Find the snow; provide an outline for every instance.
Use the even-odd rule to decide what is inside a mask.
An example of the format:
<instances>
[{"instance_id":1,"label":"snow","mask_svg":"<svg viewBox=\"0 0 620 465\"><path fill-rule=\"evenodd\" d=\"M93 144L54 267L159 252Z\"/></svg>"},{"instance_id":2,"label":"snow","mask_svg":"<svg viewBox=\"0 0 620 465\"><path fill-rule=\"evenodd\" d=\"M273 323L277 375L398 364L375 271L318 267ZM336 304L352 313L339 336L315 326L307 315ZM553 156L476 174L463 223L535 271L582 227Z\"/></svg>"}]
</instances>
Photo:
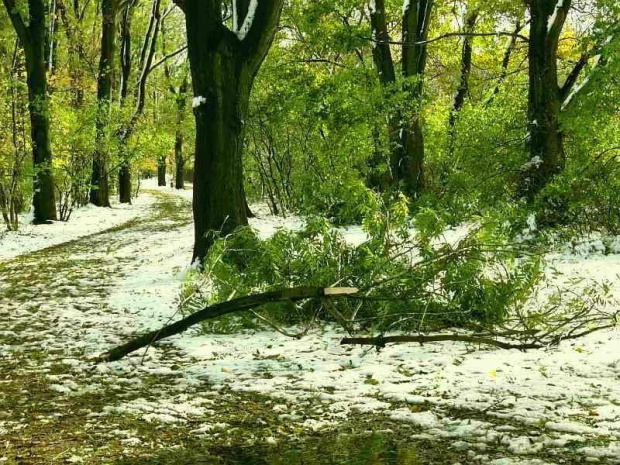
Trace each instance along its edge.
<instances>
[{"instance_id":1,"label":"snow","mask_svg":"<svg viewBox=\"0 0 620 465\"><path fill-rule=\"evenodd\" d=\"M558 0L558 1L555 7L553 14L549 17L547 27L548 32L550 32L554 25L557 18L557 15L559 11L563 6L565 0Z\"/></svg>"},{"instance_id":2,"label":"snow","mask_svg":"<svg viewBox=\"0 0 620 465\"><path fill-rule=\"evenodd\" d=\"M199 107L203 104L207 102L207 100L205 97L201 96L195 96L192 100L192 108L195 109Z\"/></svg>"},{"instance_id":3,"label":"snow","mask_svg":"<svg viewBox=\"0 0 620 465\"><path fill-rule=\"evenodd\" d=\"M249 5L247 14L239 30L234 31L240 41L244 40L252 26L255 17L256 11L258 4L258 0L251 0Z\"/></svg>"},{"instance_id":4,"label":"snow","mask_svg":"<svg viewBox=\"0 0 620 465\"><path fill-rule=\"evenodd\" d=\"M543 162L542 158L540 156L536 155L527 162L522 165L521 168L522 171L527 171L533 168L536 169L540 167L540 166Z\"/></svg>"},{"instance_id":5,"label":"snow","mask_svg":"<svg viewBox=\"0 0 620 465\"><path fill-rule=\"evenodd\" d=\"M601 332L546 350L524 352L476 347L465 343L408 344L388 346L380 351L340 345L342 330L332 326L317 327L299 341L270 330L246 331L240 334L199 334L194 328L169 339L117 362L94 366L87 360L139 333L157 328L180 317L175 308L192 253L193 226L189 223L171 228L127 228L109 237L110 250L72 251L78 259L83 255L105 257L106 293L100 296L62 294L37 302L37 320L51 314L56 319L53 327L26 327L19 333L25 340L36 335L36 347L52 352L67 368L65 375L47 375L50 391L61 399L113 388L124 394L143 387L149 394L138 398L119 397L112 403L92 410L88 417L101 424L120 415L132 415L154 425L191 425L194 436L207 437L226 432L229 425L204 421L214 417L219 399L244 393L260 393L274 400L264 409L310 432L333 428L352 415L381 416L411 428L411 439L447 440L469 454L467 463L544 464L536 455L563 457L567 454L589 460L598 459L618 462L620 447L620 334L616 331ZM575 279L615 280L620 270L620 238L594 236L548 256L550 268L557 270L550 285L563 285ZM304 223L298 218L279 219L266 214L264 207L252 206L258 217L250 221L261 237L268 237L280 228L299 229ZM3 301L0 293L0 316L7 322L31 321L30 308ZM348 241L360 244L366 237L360 226L341 229ZM155 197L144 195L144 207L131 206L133 214L146 215ZM160 192L187 201L192 192L159 188ZM139 447L140 437L122 433L125 447ZM464 235L463 228L446 233L446 239L453 241ZM3 357L11 357L17 346L0 346ZM261 439L268 444L279 443L275 432ZM527 233L537 228L534 215L527 219ZM97 277L82 277L88 287L100 284ZM488 455L490 450L502 452L499 457ZM89 380L87 386L79 381L81 376ZM76 348L84 352L84 357L75 355ZM6 335L14 330L7 324Z\"/></svg>"},{"instance_id":6,"label":"snow","mask_svg":"<svg viewBox=\"0 0 620 465\"><path fill-rule=\"evenodd\" d=\"M237 17L237 0L232 0L232 31L235 32L238 30Z\"/></svg>"},{"instance_id":7,"label":"snow","mask_svg":"<svg viewBox=\"0 0 620 465\"><path fill-rule=\"evenodd\" d=\"M121 204L115 199L111 199L112 207L104 210L106 214L102 214L102 209L91 204L75 210L68 222L55 221L50 224L34 225L27 222L32 219L30 214L21 215L19 231L0 232L0 262L25 254L90 235L125 223L143 214L151 208L154 203L153 196L143 193L130 204Z\"/></svg>"}]
</instances>

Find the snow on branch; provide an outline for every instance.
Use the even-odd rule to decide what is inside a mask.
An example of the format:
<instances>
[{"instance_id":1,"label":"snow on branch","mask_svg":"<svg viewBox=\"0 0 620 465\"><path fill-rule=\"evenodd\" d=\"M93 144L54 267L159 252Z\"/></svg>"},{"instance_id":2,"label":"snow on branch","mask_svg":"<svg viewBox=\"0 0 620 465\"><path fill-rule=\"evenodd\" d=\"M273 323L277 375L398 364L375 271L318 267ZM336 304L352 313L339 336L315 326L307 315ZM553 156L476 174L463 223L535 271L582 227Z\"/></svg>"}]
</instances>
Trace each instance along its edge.
<instances>
[{"instance_id":1,"label":"snow on branch","mask_svg":"<svg viewBox=\"0 0 620 465\"><path fill-rule=\"evenodd\" d=\"M233 17L233 31L237 36L239 40L243 41L247 35L252 26L255 17L258 4L258 0L251 0L249 5L247 14L242 24L237 31L237 27L236 12L236 1L233 1L233 6L234 10Z\"/></svg>"}]
</instances>

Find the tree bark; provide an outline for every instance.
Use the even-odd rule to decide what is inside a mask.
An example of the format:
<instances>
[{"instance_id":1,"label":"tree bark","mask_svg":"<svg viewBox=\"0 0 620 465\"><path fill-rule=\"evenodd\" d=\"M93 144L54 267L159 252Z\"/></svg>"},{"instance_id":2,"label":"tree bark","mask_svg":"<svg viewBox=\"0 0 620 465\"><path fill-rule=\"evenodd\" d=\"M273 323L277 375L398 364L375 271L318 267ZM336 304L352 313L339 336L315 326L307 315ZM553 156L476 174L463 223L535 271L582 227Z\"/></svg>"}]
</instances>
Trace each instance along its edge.
<instances>
[{"instance_id":1,"label":"tree bark","mask_svg":"<svg viewBox=\"0 0 620 465\"><path fill-rule=\"evenodd\" d=\"M402 47L402 73L405 80L405 90L414 106L412 115L408 115L401 127L401 143L406 155L398 168L400 172L399 176L404 182L405 191L411 196L415 198L421 195L424 184L424 167L425 149L421 109L423 93L423 81L426 67L427 55L427 46L424 42L428 39L429 26L434 0L412 0L409 4L405 3L403 14Z\"/></svg>"},{"instance_id":2,"label":"tree bark","mask_svg":"<svg viewBox=\"0 0 620 465\"><path fill-rule=\"evenodd\" d=\"M393 96L397 91L396 76L393 58L390 47L390 38L387 27L385 8L385 0L375 0L370 7L370 19L372 32L374 40L372 53L373 61L378 73L379 81L384 88L387 97ZM405 156L399 135L399 129L402 116L399 111L392 111L388 117L387 124L389 151L390 180L393 187L397 187L398 183L398 167ZM384 187L379 180L379 187ZM375 153L374 159L380 157ZM374 164L378 164L376 160Z\"/></svg>"},{"instance_id":3,"label":"tree bark","mask_svg":"<svg viewBox=\"0 0 620 465\"><path fill-rule=\"evenodd\" d=\"M101 50L97 83L98 87L97 95L98 105L96 120L96 132L95 149L91 179L90 203L104 208L110 206L109 195L109 186L108 171L109 155L105 146L105 131L109 116L112 93L112 88L114 72L114 56L116 29L116 21L117 7L116 0L102 0L101 6L102 18Z\"/></svg>"},{"instance_id":4,"label":"tree bark","mask_svg":"<svg viewBox=\"0 0 620 465\"><path fill-rule=\"evenodd\" d=\"M196 123L196 138L194 172L194 196L193 201L195 240L193 259L204 259L213 241L213 230L228 233L247 223L242 164L243 126L253 81L273 41L284 0L263 0L258 3L251 17L238 16L234 22L241 25L237 31L230 31L222 22L221 2L214 0L186 0L178 3L185 10L188 42L188 50L194 95L193 104ZM237 0L237 15L249 11L249 1Z\"/></svg>"},{"instance_id":5,"label":"tree bark","mask_svg":"<svg viewBox=\"0 0 620 465\"><path fill-rule=\"evenodd\" d=\"M123 108L128 94L132 63L131 46L131 21L135 0L125 7L122 15L121 28L121 44L120 51L121 77L119 101L119 106ZM120 203L131 203L131 193L132 189L131 176L131 168L128 159L126 147L126 139L123 133L119 139L120 151L120 155L123 160L119 169L118 181L119 191L119 199Z\"/></svg>"},{"instance_id":6,"label":"tree bark","mask_svg":"<svg viewBox=\"0 0 620 465\"><path fill-rule=\"evenodd\" d=\"M557 54L559 38L571 4L571 0L533 0L529 0L530 16L530 35L528 55L529 69L528 118L530 161L522 168L520 191L531 202L535 195L550 182L555 175L562 171L565 161L563 137L559 122L560 111L562 102L558 83Z\"/></svg>"},{"instance_id":7,"label":"tree bark","mask_svg":"<svg viewBox=\"0 0 620 465\"><path fill-rule=\"evenodd\" d=\"M2 0L5 6L18 37L24 48L26 61L27 79L33 160L35 171L33 182L33 197L34 223L42 223L57 219L54 185L52 170L52 157L49 114L49 100L47 94L47 82L45 58L46 20L46 8L43 0L28 0L30 16L28 26L24 23L12 0Z\"/></svg>"},{"instance_id":8,"label":"tree bark","mask_svg":"<svg viewBox=\"0 0 620 465\"><path fill-rule=\"evenodd\" d=\"M175 137L175 163L176 167L175 178L175 189L184 189L184 173L185 161L183 153L183 146L184 140L182 124L185 118L187 103L187 90L188 84L186 76L178 91L175 96L177 108L177 123Z\"/></svg>"},{"instance_id":9,"label":"tree bark","mask_svg":"<svg viewBox=\"0 0 620 465\"><path fill-rule=\"evenodd\" d=\"M158 186L163 187L161 186L166 186L166 157L162 157L158 159Z\"/></svg>"},{"instance_id":10,"label":"tree bark","mask_svg":"<svg viewBox=\"0 0 620 465\"><path fill-rule=\"evenodd\" d=\"M209 306L161 329L148 333L100 355L96 360L100 362L119 360L128 354L154 343L160 340L182 332L194 325L208 319L213 319L224 315L253 309L269 303L288 301L298 301L308 299L345 297L357 295L358 289L354 288L347 288L298 287L246 296Z\"/></svg>"}]
</instances>

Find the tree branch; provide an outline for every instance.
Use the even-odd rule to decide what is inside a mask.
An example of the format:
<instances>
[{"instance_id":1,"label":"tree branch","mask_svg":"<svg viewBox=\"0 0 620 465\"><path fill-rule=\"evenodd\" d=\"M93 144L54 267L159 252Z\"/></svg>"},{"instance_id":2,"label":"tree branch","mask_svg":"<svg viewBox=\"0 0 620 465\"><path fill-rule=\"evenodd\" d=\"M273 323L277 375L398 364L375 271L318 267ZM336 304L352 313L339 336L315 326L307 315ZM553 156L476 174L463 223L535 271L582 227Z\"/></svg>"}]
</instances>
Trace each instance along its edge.
<instances>
[{"instance_id":1,"label":"tree branch","mask_svg":"<svg viewBox=\"0 0 620 465\"><path fill-rule=\"evenodd\" d=\"M251 76L254 76L258 71L273 41L279 22L284 0L255 0L258 1L252 22L246 36L241 42Z\"/></svg>"},{"instance_id":2,"label":"tree branch","mask_svg":"<svg viewBox=\"0 0 620 465\"><path fill-rule=\"evenodd\" d=\"M187 50L188 47L186 43L178 49L163 57L148 69L147 74L148 74L164 63L168 60L175 57L176 56Z\"/></svg>"},{"instance_id":3,"label":"tree branch","mask_svg":"<svg viewBox=\"0 0 620 465\"><path fill-rule=\"evenodd\" d=\"M560 97L561 101L565 101L572 89L576 83L579 76L582 70L584 69L592 55L589 53L583 53L578 61L567 77L565 82L560 91Z\"/></svg>"},{"instance_id":4,"label":"tree branch","mask_svg":"<svg viewBox=\"0 0 620 465\"><path fill-rule=\"evenodd\" d=\"M544 345L531 343L515 344L499 341L490 337L472 335L450 334L442 335L415 335L391 336L385 337L381 336L373 337L359 337L343 338L340 345L373 345L377 347L385 347L386 344L412 342L421 344L435 342L444 342L448 341L461 342L489 345L504 349L516 349L523 350L544 348Z\"/></svg>"},{"instance_id":5,"label":"tree branch","mask_svg":"<svg viewBox=\"0 0 620 465\"><path fill-rule=\"evenodd\" d=\"M359 36L360 38L380 44L411 46L411 47L421 45L432 43L441 40L452 37L495 37L515 37L529 43L529 39L525 36L521 34L512 32L477 33L459 32L453 32L451 33L447 33L437 37L422 41L420 41L410 44L399 41L394 41L380 40L363 36Z\"/></svg>"},{"instance_id":6,"label":"tree branch","mask_svg":"<svg viewBox=\"0 0 620 465\"><path fill-rule=\"evenodd\" d=\"M30 40L30 35L28 27L24 22L16 7L14 0L3 0L3 1L12 24L20 40L23 45L27 45Z\"/></svg>"},{"instance_id":7,"label":"tree branch","mask_svg":"<svg viewBox=\"0 0 620 465\"><path fill-rule=\"evenodd\" d=\"M182 332L202 321L219 317L224 315L257 308L268 303L288 301L298 301L308 299L345 297L357 294L358 288L347 288L297 287L247 296L209 306L174 323L136 338L97 357L98 362L119 360L128 354L140 349L160 340Z\"/></svg>"}]
</instances>

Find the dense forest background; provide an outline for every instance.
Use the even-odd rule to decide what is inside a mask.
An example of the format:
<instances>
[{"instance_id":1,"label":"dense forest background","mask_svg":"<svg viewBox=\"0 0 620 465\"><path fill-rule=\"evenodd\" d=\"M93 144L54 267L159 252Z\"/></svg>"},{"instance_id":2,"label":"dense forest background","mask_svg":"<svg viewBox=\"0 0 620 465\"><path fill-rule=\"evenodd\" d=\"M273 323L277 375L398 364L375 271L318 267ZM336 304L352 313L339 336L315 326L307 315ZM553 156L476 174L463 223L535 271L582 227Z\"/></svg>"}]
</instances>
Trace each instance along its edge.
<instances>
[{"instance_id":1,"label":"dense forest background","mask_svg":"<svg viewBox=\"0 0 620 465\"><path fill-rule=\"evenodd\" d=\"M449 216L452 223L493 210L535 209L543 222L590 230L602 227L615 232L618 221L616 156L618 145L617 25L618 5L614 1L534 2L473 0L406 3L404 12L402 2L291 2L285 5L274 42L257 75L243 122L243 162L245 190L249 199L265 199L274 213L323 214L339 224L358 222L396 191L408 196L413 211L429 207ZM29 209L31 197L45 197L57 203L41 202L41 219L69 219L72 210L89 202L106 206L112 194L128 202L137 190L140 173L176 173L176 188L192 177L194 142L191 83L183 12L171 2L65 0L18 2L6 0L0 31L2 82L0 203L7 228L18 228L18 214ZM49 120L49 136L33 143L38 136L36 112ZM221 4L224 23L233 28L231 4ZM46 88L34 63L40 59L45 67Z\"/></svg>"}]
</instances>

